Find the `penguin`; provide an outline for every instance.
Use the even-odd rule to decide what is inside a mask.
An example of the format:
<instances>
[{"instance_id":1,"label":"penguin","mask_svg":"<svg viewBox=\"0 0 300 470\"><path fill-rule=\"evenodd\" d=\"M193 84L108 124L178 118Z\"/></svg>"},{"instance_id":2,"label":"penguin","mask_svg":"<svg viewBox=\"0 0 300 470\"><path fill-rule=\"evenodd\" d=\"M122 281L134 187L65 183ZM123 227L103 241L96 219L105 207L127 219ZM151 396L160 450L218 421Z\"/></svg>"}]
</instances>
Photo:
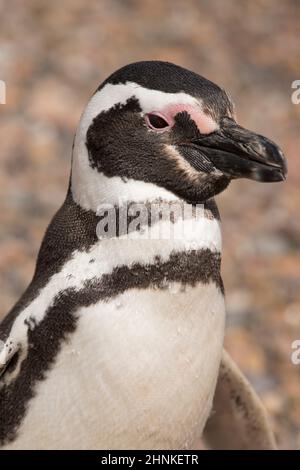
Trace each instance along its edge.
<instances>
[{"instance_id":1,"label":"penguin","mask_svg":"<svg viewBox=\"0 0 300 470\"><path fill-rule=\"evenodd\" d=\"M287 170L285 157L279 147L267 138L249 131L237 124L233 104L227 93L214 83L195 73L173 64L159 61L144 61L124 66L104 81L92 96L81 117L74 139L70 181L65 201L48 226L40 248L32 281L23 295L1 323L0 332L3 347L0 353L0 396L1 402L0 441L3 449L193 449L202 437L210 448L275 448L274 439L264 410L254 391L223 348L225 317L224 289L220 271L221 261L221 242L220 219L214 197L226 189L233 179L246 178L261 182L284 181ZM228 437L228 425L234 438Z\"/></svg>"}]
</instances>

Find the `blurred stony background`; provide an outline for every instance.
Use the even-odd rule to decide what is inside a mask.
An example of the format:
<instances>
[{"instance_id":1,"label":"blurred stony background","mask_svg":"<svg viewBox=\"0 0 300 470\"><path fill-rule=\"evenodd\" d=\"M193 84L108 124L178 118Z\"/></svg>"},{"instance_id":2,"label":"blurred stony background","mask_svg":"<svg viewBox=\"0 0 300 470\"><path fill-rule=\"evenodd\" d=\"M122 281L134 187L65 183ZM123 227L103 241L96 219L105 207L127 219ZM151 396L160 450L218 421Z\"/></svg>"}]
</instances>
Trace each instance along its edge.
<instances>
[{"instance_id":1,"label":"blurred stony background","mask_svg":"<svg viewBox=\"0 0 300 470\"><path fill-rule=\"evenodd\" d=\"M196 71L226 88L237 103L238 120L244 125L273 139L282 146L289 160L289 175L287 183L264 185L248 181L234 182L228 190L218 198L223 220L224 243L223 274L227 294L228 324L226 346L259 393L269 412L281 448L300 449L300 367L291 363L291 342L300 338L300 282L299 278L300 246L300 154L300 106L291 103L291 82L300 78L300 2L296 0L253 0L248 2L237 0L164 0L121 0L117 1L53 0L49 2L37 0L0 0L1 29L0 34L0 78L7 83L7 105L0 105L0 217L1 229L0 238L1 314L7 312L28 283L33 272L35 259L46 225L63 200L68 182L72 139L81 112L90 94L107 75L124 64L141 59L159 59L171 61Z\"/></svg>"}]
</instances>

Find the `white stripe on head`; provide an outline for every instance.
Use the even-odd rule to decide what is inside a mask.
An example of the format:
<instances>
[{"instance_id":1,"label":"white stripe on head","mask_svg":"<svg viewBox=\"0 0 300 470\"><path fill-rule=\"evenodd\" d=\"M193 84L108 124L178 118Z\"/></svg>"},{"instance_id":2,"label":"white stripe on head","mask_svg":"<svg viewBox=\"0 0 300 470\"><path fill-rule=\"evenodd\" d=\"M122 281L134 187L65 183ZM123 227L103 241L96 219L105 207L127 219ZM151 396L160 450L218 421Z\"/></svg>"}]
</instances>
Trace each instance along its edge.
<instances>
[{"instance_id":1,"label":"white stripe on head","mask_svg":"<svg viewBox=\"0 0 300 470\"><path fill-rule=\"evenodd\" d=\"M72 192L74 200L84 209L96 211L99 204L108 201L115 205L121 197L125 202L132 200L146 200L160 198L171 200L178 198L170 192L153 184L129 179L126 183L119 177L108 178L90 166L86 144L86 138L87 132L95 117L119 104L125 104L128 99L134 97L138 100L143 114L174 106L179 104L199 108L199 112L203 113L201 101L183 92L175 93L168 93L145 88L133 82L127 82L123 84L107 84L100 90L96 92L89 102L82 115L78 126L74 143L72 170Z\"/></svg>"}]
</instances>

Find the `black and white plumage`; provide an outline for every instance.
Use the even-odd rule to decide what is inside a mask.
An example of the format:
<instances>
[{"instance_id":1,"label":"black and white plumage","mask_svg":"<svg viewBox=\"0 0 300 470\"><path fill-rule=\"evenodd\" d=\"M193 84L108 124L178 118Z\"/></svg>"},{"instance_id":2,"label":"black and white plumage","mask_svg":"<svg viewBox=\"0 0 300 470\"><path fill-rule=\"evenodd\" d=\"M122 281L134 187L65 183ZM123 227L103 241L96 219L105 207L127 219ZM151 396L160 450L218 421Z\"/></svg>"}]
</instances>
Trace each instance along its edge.
<instances>
[{"instance_id":1,"label":"black and white plumage","mask_svg":"<svg viewBox=\"0 0 300 470\"><path fill-rule=\"evenodd\" d=\"M279 148L269 140L246 130L236 124L231 101L223 90L208 80L173 64L155 61L132 64L117 71L102 84L92 97L81 118L74 142L70 184L66 200L49 225L41 246L33 279L25 293L0 325L1 339L6 342L0 354L1 379L0 386L1 411L0 436L2 445L8 449L53 448L101 449L149 448L182 449L192 448L199 439L210 414L222 356L225 312L222 280L220 275L221 241L219 216L213 197L225 189L233 178L246 177L261 181L281 181L286 173L285 160ZM99 205L109 204L121 212L123 205L138 203L148 206L152 202L205 204L203 215L195 223L195 231L189 237L191 219L184 220L187 236L179 239L157 239L143 236L142 226L138 225L126 236L118 226L115 238L98 239L96 231ZM227 357L223 356L224 381L221 373L217 391L225 389L231 401L230 384L240 382ZM261 424L260 428L265 448L274 446L263 413L255 397L241 408L256 408ZM164 225L182 223L180 216L171 222L160 217L146 221L149 233Z\"/></svg>"}]
</instances>

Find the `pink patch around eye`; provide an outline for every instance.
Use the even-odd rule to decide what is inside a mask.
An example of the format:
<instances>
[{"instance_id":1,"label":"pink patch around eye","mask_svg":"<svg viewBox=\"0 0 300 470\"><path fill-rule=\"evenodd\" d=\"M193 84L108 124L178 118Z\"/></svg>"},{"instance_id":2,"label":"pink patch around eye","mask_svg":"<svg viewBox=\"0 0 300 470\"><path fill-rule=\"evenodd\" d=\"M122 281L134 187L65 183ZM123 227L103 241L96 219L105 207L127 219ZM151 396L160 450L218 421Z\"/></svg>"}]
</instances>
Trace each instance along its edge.
<instances>
[{"instance_id":1,"label":"pink patch around eye","mask_svg":"<svg viewBox=\"0 0 300 470\"><path fill-rule=\"evenodd\" d=\"M218 124L214 120L212 117L206 114L201 110L200 106L195 105L183 104L175 104L169 106L163 110L163 114L166 118L174 123L174 119L177 114L183 112L187 112L195 123L202 134L208 134L214 131L218 128Z\"/></svg>"}]
</instances>

